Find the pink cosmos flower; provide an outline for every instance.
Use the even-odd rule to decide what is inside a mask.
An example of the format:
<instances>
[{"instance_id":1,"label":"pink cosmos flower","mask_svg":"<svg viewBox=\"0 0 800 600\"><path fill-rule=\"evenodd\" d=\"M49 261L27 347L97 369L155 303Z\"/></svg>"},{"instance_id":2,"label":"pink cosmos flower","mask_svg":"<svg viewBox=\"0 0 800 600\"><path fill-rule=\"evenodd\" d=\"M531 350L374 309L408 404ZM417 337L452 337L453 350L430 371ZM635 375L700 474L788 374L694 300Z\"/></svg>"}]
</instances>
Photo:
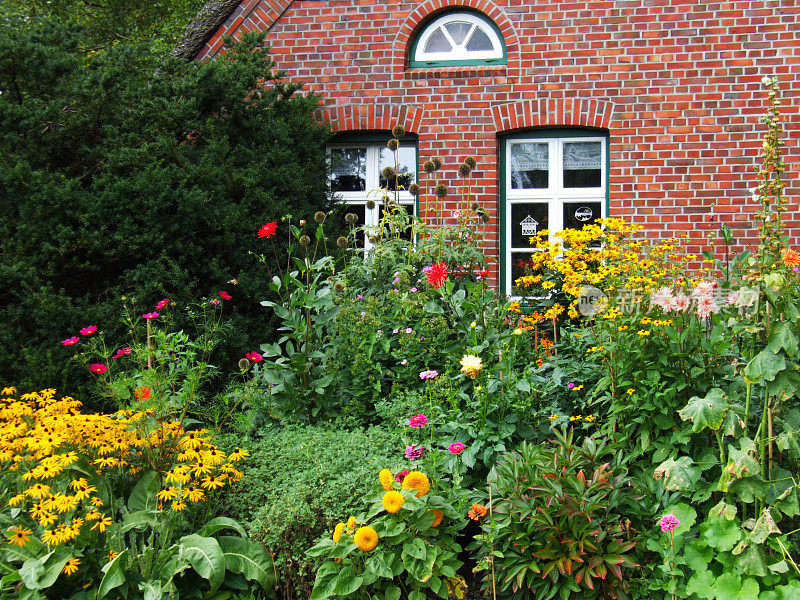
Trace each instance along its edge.
<instances>
[{"instance_id":1,"label":"pink cosmos flower","mask_svg":"<svg viewBox=\"0 0 800 600\"><path fill-rule=\"evenodd\" d=\"M449 451L454 454L460 454L466 448L465 444L464 444L460 442L454 442L449 445Z\"/></svg>"},{"instance_id":2,"label":"pink cosmos flower","mask_svg":"<svg viewBox=\"0 0 800 600\"><path fill-rule=\"evenodd\" d=\"M259 353L255 351L251 351L246 353L245 357L249 360L253 362L259 362L263 361L263 356Z\"/></svg>"},{"instance_id":3,"label":"pink cosmos flower","mask_svg":"<svg viewBox=\"0 0 800 600\"><path fill-rule=\"evenodd\" d=\"M160 316L158 312L149 312L151 313L146 313L142 315L142 318L147 320L154 319Z\"/></svg>"},{"instance_id":4,"label":"pink cosmos flower","mask_svg":"<svg viewBox=\"0 0 800 600\"><path fill-rule=\"evenodd\" d=\"M209 304L213 306L217 306L220 304L220 300L216 299L213 299L209 301Z\"/></svg>"},{"instance_id":5,"label":"pink cosmos flower","mask_svg":"<svg viewBox=\"0 0 800 600\"><path fill-rule=\"evenodd\" d=\"M438 375L438 371L432 370L426 370L421 372L420 372L419 376L421 380L426 380L435 379Z\"/></svg>"},{"instance_id":6,"label":"pink cosmos flower","mask_svg":"<svg viewBox=\"0 0 800 600\"><path fill-rule=\"evenodd\" d=\"M419 445L414 442L411 446L406 446L405 453L405 458L411 461L415 460L419 460L422 456L425 448L421 446L417 447Z\"/></svg>"},{"instance_id":7,"label":"pink cosmos flower","mask_svg":"<svg viewBox=\"0 0 800 600\"><path fill-rule=\"evenodd\" d=\"M94 363L90 365L90 371L100 374L104 373L107 371L107 367L105 364L99 363Z\"/></svg>"},{"instance_id":8,"label":"pink cosmos flower","mask_svg":"<svg viewBox=\"0 0 800 600\"><path fill-rule=\"evenodd\" d=\"M416 428L421 427L427 424L429 418L421 413L411 417L409 421L409 427Z\"/></svg>"},{"instance_id":9,"label":"pink cosmos flower","mask_svg":"<svg viewBox=\"0 0 800 600\"><path fill-rule=\"evenodd\" d=\"M395 475L395 479L398 483L402 483L406 476L408 475L409 471L405 470L402 470Z\"/></svg>"},{"instance_id":10,"label":"pink cosmos flower","mask_svg":"<svg viewBox=\"0 0 800 600\"><path fill-rule=\"evenodd\" d=\"M665 515L660 519L658 523L664 533L665 532L673 531L680 523L679 519L674 515L674 514L670 513Z\"/></svg>"},{"instance_id":11,"label":"pink cosmos flower","mask_svg":"<svg viewBox=\"0 0 800 600\"><path fill-rule=\"evenodd\" d=\"M84 336L87 336L92 334L97 331L97 326L95 325L91 325L85 327L81 329L79 333Z\"/></svg>"},{"instance_id":12,"label":"pink cosmos flower","mask_svg":"<svg viewBox=\"0 0 800 600\"><path fill-rule=\"evenodd\" d=\"M70 346L68 345L73 345L79 342L80 338L77 336L73 336L62 341L62 344L65 345Z\"/></svg>"},{"instance_id":13,"label":"pink cosmos flower","mask_svg":"<svg viewBox=\"0 0 800 600\"><path fill-rule=\"evenodd\" d=\"M232 298L227 292L223 290L224 291L218 291L218 296L224 300L231 300Z\"/></svg>"},{"instance_id":14,"label":"pink cosmos flower","mask_svg":"<svg viewBox=\"0 0 800 600\"><path fill-rule=\"evenodd\" d=\"M170 301L167 297L159 302L158 302L155 308L158 310L165 308Z\"/></svg>"},{"instance_id":15,"label":"pink cosmos flower","mask_svg":"<svg viewBox=\"0 0 800 600\"><path fill-rule=\"evenodd\" d=\"M117 350L115 354L110 358L114 359L118 359L124 356L130 355L132 351L132 347L125 347Z\"/></svg>"}]
</instances>

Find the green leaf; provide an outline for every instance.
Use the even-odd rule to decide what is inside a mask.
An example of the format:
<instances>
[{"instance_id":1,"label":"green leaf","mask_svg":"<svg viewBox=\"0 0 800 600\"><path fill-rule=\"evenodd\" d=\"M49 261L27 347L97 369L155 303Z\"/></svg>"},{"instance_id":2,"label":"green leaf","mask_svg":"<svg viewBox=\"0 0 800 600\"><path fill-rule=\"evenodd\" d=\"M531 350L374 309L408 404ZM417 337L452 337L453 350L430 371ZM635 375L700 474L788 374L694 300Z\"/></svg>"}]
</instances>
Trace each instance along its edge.
<instances>
[{"instance_id":1,"label":"green leaf","mask_svg":"<svg viewBox=\"0 0 800 600\"><path fill-rule=\"evenodd\" d=\"M158 506L157 494L159 490L160 481L159 474L155 471L150 471L140 478L130 494L127 505L129 511L133 512L157 510Z\"/></svg>"},{"instance_id":2,"label":"green leaf","mask_svg":"<svg viewBox=\"0 0 800 600\"><path fill-rule=\"evenodd\" d=\"M735 563L737 572L746 575L752 575L760 577L768 576L770 573L767 568L766 559L763 548L757 545L750 545L737 557Z\"/></svg>"},{"instance_id":3,"label":"green leaf","mask_svg":"<svg viewBox=\"0 0 800 600\"><path fill-rule=\"evenodd\" d=\"M425 543L419 538L414 538L410 543L408 542L403 545L403 552L404 554L420 560L424 559L427 553Z\"/></svg>"},{"instance_id":4,"label":"green leaf","mask_svg":"<svg viewBox=\"0 0 800 600\"><path fill-rule=\"evenodd\" d=\"M225 558L225 566L228 571L241 574L248 580L257 581L264 590L271 589L276 583L275 569L271 558L266 553L262 545L251 540L235 536L221 536L217 539Z\"/></svg>"},{"instance_id":5,"label":"green leaf","mask_svg":"<svg viewBox=\"0 0 800 600\"><path fill-rule=\"evenodd\" d=\"M716 581L713 588L718 600L758 600L759 592L759 586L757 582L750 577L743 582L738 574L729 572L724 572Z\"/></svg>"},{"instance_id":6,"label":"green leaf","mask_svg":"<svg viewBox=\"0 0 800 600\"><path fill-rule=\"evenodd\" d=\"M739 526L733 521L729 521L723 517L719 516L715 516L708 519L701 527L703 531L701 538L711 547L723 552L730 551L742 537L742 532Z\"/></svg>"},{"instance_id":7,"label":"green leaf","mask_svg":"<svg viewBox=\"0 0 800 600\"><path fill-rule=\"evenodd\" d=\"M675 460L671 458L661 463L654 471L654 476L656 480L664 478L664 488L670 491L675 491L688 489L691 485L699 479L701 472L699 467L694 466L691 458L685 456Z\"/></svg>"},{"instance_id":8,"label":"green leaf","mask_svg":"<svg viewBox=\"0 0 800 600\"><path fill-rule=\"evenodd\" d=\"M125 549L103 568L105 572L100 584L98 592L97 600L101 600L108 592L124 584L126 580L122 566L127 558L128 553L128 549Z\"/></svg>"},{"instance_id":9,"label":"green leaf","mask_svg":"<svg viewBox=\"0 0 800 600\"><path fill-rule=\"evenodd\" d=\"M740 448L736 448L733 443L728 446L728 458L727 473L737 478L745 477L760 473L760 468L758 463L755 459L756 451L755 445L753 441L746 437L741 439L739 443Z\"/></svg>"},{"instance_id":10,"label":"green leaf","mask_svg":"<svg viewBox=\"0 0 800 600\"><path fill-rule=\"evenodd\" d=\"M762 544L770 534L780 534L781 532L774 520L769 509L765 508L756 523L749 537L754 544Z\"/></svg>"},{"instance_id":11,"label":"green leaf","mask_svg":"<svg viewBox=\"0 0 800 600\"><path fill-rule=\"evenodd\" d=\"M444 314L444 310L439 304L434 301L428 301L423 305L423 309L426 313L435 314Z\"/></svg>"},{"instance_id":12,"label":"green leaf","mask_svg":"<svg viewBox=\"0 0 800 600\"><path fill-rule=\"evenodd\" d=\"M696 594L700 599L711 600L715 597L712 589L715 579L713 572L707 571L696 572L688 581L686 587L687 594Z\"/></svg>"},{"instance_id":13,"label":"green leaf","mask_svg":"<svg viewBox=\"0 0 800 600\"><path fill-rule=\"evenodd\" d=\"M418 590L414 590L410 591L408 596L409 600L425 600L425 594L422 592Z\"/></svg>"},{"instance_id":14,"label":"green leaf","mask_svg":"<svg viewBox=\"0 0 800 600\"><path fill-rule=\"evenodd\" d=\"M59 547L43 557L28 559L23 565L19 572L22 580L25 586L31 589L38 589L43 590L48 588L53 585L58 578L64 566L70 559L73 555L70 549L63 547Z\"/></svg>"},{"instance_id":15,"label":"green leaf","mask_svg":"<svg viewBox=\"0 0 800 600\"><path fill-rule=\"evenodd\" d=\"M386 589L384 597L384 600L400 600L401 592L400 588L394 585L389 585Z\"/></svg>"},{"instance_id":16,"label":"green leaf","mask_svg":"<svg viewBox=\"0 0 800 600\"><path fill-rule=\"evenodd\" d=\"M348 596L356 592L361 586L363 579L363 577L359 575L357 576L352 566L348 565L348 566L343 567L336 578L333 590L334 595Z\"/></svg>"},{"instance_id":17,"label":"green leaf","mask_svg":"<svg viewBox=\"0 0 800 600\"><path fill-rule=\"evenodd\" d=\"M761 380L770 381L774 380L777 374L786 368L786 363L783 355L777 355L768 348L765 348L748 363L744 370L744 376L746 381L754 383L761 381Z\"/></svg>"},{"instance_id":18,"label":"green leaf","mask_svg":"<svg viewBox=\"0 0 800 600\"><path fill-rule=\"evenodd\" d=\"M735 505L725 503L724 501L720 501L719 503L712 508L709 512L709 517L714 516L722 516L729 520L733 520L736 516L737 512Z\"/></svg>"},{"instance_id":19,"label":"green leaf","mask_svg":"<svg viewBox=\"0 0 800 600\"><path fill-rule=\"evenodd\" d=\"M401 521L396 521L387 519L378 531L379 536L380 538L397 536L405 531L406 525Z\"/></svg>"},{"instance_id":20,"label":"green leaf","mask_svg":"<svg viewBox=\"0 0 800 600\"><path fill-rule=\"evenodd\" d=\"M692 420L692 431L696 433L701 431L707 427L713 430L719 429L723 422L727 411L730 407L730 403L726 394L720 388L713 388L708 392L704 398L696 396L692 397L687 405L679 411L680 418L685 421Z\"/></svg>"},{"instance_id":21,"label":"green leaf","mask_svg":"<svg viewBox=\"0 0 800 600\"><path fill-rule=\"evenodd\" d=\"M387 564L382 555L376 554L372 554L366 561L366 567L372 572L379 577L390 579L394 576L391 567Z\"/></svg>"},{"instance_id":22,"label":"green leaf","mask_svg":"<svg viewBox=\"0 0 800 600\"><path fill-rule=\"evenodd\" d=\"M679 524L674 530L675 537L683 534L689 531L691 527L695 524L697 515L696 510L690 505L683 503L679 503L677 504L671 505L665 509L664 514L672 513L678 518Z\"/></svg>"},{"instance_id":23,"label":"green leaf","mask_svg":"<svg viewBox=\"0 0 800 600\"><path fill-rule=\"evenodd\" d=\"M755 501L756 499L763 500L766 496L769 490L769 485L759 474L754 476L746 477L733 481L729 487L729 491L736 494L743 502L750 503Z\"/></svg>"},{"instance_id":24,"label":"green leaf","mask_svg":"<svg viewBox=\"0 0 800 600\"><path fill-rule=\"evenodd\" d=\"M206 537L212 536L219 531L225 529L232 529L239 533L243 537L247 537L244 529L237 520L226 517L217 517L207 522L197 533L201 536Z\"/></svg>"},{"instance_id":25,"label":"green leaf","mask_svg":"<svg viewBox=\"0 0 800 600\"><path fill-rule=\"evenodd\" d=\"M340 567L337 563L330 561L323 564L317 572L310 600L322 600L333 595L336 582Z\"/></svg>"},{"instance_id":26,"label":"green leaf","mask_svg":"<svg viewBox=\"0 0 800 600\"><path fill-rule=\"evenodd\" d=\"M336 544L330 537L324 538L310 549L306 551L306 555L310 557L316 557L325 554L331 550Z\"/></svg>"},{"instance_id":27,"label":"green leaf","mask_svg":"<svg viewBox=\"0 0 800 600\"><path fill-rule=\"evenodd\" d=\"M225 557L219 544L214 538L204 537L194 534L181 538L181 543L185 557L198 574L209 581L212 592L217 590L224 580L226 565Z\"/></svg>"},{"instance_id":28,"label":"green leaf","mask_svg":"<svg viewBox=\"0 0 800 600\"><path fill-rule=\"evenodd\" d=\"M767 347L776 354L782 349L786 352L787 356L791 358L798 354L799 344L798 338L793 331L791 323L782 320L773 331L770 336Z\"/></svg>"},{"instance_id":29,"label":"green leaf","mask_svg":"<svg viewBox=\"0 0 800 600\"><path fill-rule=\"evenodd\" d=\"M781 418L776 419L780 425L782 430L776 440L777 447L782 450L787 451L792 458L796 458L800 457L800 409L796 408L792 408Z\"/></svg>"},{"instance_id":30,"label":"green leaf","mask_svg":"<svg viewBox=\"0 0 800 600\"><path fill-rule=\"evenodd\" d=\"M713 550L704 543L698 540L691 540L685 545L683 553L686 563L694 572L701 572L706 570L713 557Z\"/></svg>"}]
</instances>

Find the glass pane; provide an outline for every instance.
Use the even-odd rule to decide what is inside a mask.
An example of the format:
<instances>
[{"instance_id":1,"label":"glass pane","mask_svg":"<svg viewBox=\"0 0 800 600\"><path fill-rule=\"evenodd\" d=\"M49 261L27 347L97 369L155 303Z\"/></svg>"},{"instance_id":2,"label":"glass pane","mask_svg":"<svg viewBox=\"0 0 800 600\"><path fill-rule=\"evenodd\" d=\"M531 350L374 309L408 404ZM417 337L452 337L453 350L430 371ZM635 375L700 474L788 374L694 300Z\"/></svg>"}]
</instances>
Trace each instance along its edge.
<instances>
[{"instance_id":1,"label":"glass pane","mask_svg":"<svg viewBox=\"0 0 800 600\"><path fill-rule=\"evenodd\" d=\"M595 202L565 203L563 207L563 222L564 228L581 229L586 225L594 223L601 215L601 202Z\"/></svg>"},{"instance_id":2,"label":"glass pane","mask_svg":"<svg viewBox=\"0 0 800 600\"><path fill-rule=\"evenodd\" d=\"M535 247L535 244L530 244L530 238L543 229L548 229L548 204L544 202L530 202L528 203L511 204L511 220L507 225L511 230L511 248L524 248Z\"/></svg>"},{"instance_id":3,"label":"glass pane","mask_svg":"<svg viewBox=\"0 0 800 600\"><path fill-rule=\"evenodd\" d=\"M467 51L481 52L490 51L494 50L492 42L488 35L483 31L476 27L466 47Z\"/></svg>"},{"instance_id":4,"label":"glass pane","mask_svg":"<svg viewBox=\"0 0 800 600\"><path fill-rule=\"evenodd\" d=\"M416 147L412 146L405 146L401 145L398 149L398 175L397 182L400 190L407 190L411 184L416 182ZM382 174L383 169L388 166L395 168L395 162L393 152L386 147L381 150L380 156L379 173L379 187L383 187L388 184ZM388 182L390 191L395 189L395 181L393 180Z\"/></svg>"},{"instance_id":5,"label":"glass pane","mask_svg":"<svg viewBox=\"0 0 800 600\"><path fill-rule=\"evenodd\" d=\"M520 143L511 145L511 189L538 189L547 188L549 184L549 145L545 143Z\"/></svg>"},{"instance_id":6,"label":"glass pane","mask_svg":"<svg viewBox=\"0 0 800 600\"><path fill-rule=\"evenodd\" d=\"M530 295L531 291L530 289L521 288L515 285L516 280L525 275L529 275L534 274L531 268L530 258L534 255L530 252L511 252L511 278L512 294L524 296Z\"/></svg>"},{"instance_id":7,"label":"glass pane","mask_svg":"<svg viewBox=\"0 0 800 600\"><path fill-rule=\"evenodd\" d=\"M330 184L333 192L357 192L366 190L366 148L335 148L330 151L329 158L331 171L330 176Z\"/></svg>"},{"instance_id":8,"label":"glass pane","mask_svg":"<svg viewBox=\"0 0 800 600\"><path fill-rule=\"evenodd\" d=\"M445 26L456 45L462 45L468 34L473 26L471 23L463 21L453 21Z\"/></svg>"},{"instance_id":9,"label":"glass pane","mask_svg":"<svg viewBox=\"0 0 800 600\"><path fill-rule=\"evenodd\" d=\"M401 204L403 205L394 205L390 209L395 216L391 219L391 223L387 227L390 231L393 227L398 226L401 228L400 237L407 240L411 240L414 209L414 205ZM379 217L382 221L384 213L384 208L382 203L379 210ZM405 215L394 213L394 211L403 211L407 214Z\"/></svg>"},{"instance_id":10,"label":"glass pane","mask_svg":"<svg viewBox=\"0 0 800 600\"><path fill-rule=\"evenodd\" d=\"M601 142L572 142L563 144L563 175L565 188L575 188L600 187L602 183L602 149Z\"/></svg>"},{"instance_id":11,"label":"glass pane","mask_svg":"<svg viewBox=\"0 0 800 600\"><path fill-rule=\"evenodd\" d=\"M437 29L428 39L423 50L424 53L431 53L450 52L452 49L452 45L441 30L442 29Z\"/></svg>"}]
</instances>

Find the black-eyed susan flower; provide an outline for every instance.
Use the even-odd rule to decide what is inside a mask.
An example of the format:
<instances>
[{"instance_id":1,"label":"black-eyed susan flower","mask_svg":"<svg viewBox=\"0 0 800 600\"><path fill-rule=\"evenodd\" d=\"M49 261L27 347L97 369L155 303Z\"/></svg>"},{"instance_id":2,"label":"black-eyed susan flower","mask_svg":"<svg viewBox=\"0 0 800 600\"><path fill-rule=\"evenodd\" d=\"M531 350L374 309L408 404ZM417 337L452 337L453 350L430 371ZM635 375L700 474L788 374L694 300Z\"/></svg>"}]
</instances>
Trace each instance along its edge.
<instances>
[{"instance_id":1,"label":"black-eyed susan flower","mask_svg":"<svg viewBox=\"0 0 800 600\"><path fill-rule=\"evenodd\" d=\"M69 576L74 574L78 569L79 565L81 564L79 559L75 557L71 557L67 562L62 569L62 573L63 573Z\"/></svg>"},{"instance_id":2,"label":"black-eyed susan flower","mask_svg":"<svg viewBox=\"0 0 800 600\"><path fill-rule=\"evenodd\" d=\"M160 490L157 494L158 499L163 502L172 501L178 498L180 494L177 487L170 487Z\"/></svg>"},{"instance_id":3,"label":"black-eyed susan flower","mask_svg":"<svg viewBox=\"0 0 800 600\"><path fill-rule=\"evenodd\" d=\"M19 526L15 526L8 530L9 535L8 542L13 545L20 546L26 545L33 533L33 531L25 527Z\"/></svg>"},{"instance_id":4,"label":"black-eyed susan flower","mask_svg":"<svg viewBox=\"0 0 800 600\"><path fill-rule=\"evenodd\" d=\"M102 518L98 519L96 523L91 527L91 530L98 529L101 533L105 531L105 529L113 524L113 520L107 516L103 516Z\"/></svg>"}]
</instances>

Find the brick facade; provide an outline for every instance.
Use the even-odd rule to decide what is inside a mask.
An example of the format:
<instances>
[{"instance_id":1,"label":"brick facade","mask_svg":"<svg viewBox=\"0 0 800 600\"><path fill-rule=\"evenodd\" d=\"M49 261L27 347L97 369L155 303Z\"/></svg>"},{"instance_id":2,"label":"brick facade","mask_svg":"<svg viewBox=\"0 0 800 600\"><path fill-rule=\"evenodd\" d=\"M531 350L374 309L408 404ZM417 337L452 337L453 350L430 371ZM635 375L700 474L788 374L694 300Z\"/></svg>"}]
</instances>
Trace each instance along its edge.
<instances>
[{"instance_id":1,"label":"brick facade","mask_svg":"<svg viewBox=\"0 0 800 600\"><path fill-rule=\"evenodd\" d=\"M211 59L221 51L223 35L239 36L246 30L265 30L278 66L323 97L319 115L337 131L388 130L397 122L419 135L419 160L439 156L444 162L442 178L457 190L459 163L468 154L478 158L473 188L492 217L498 214L498 135L527 128L564 126L604 128L609 132L610 172L610 214L642 223L654 238L690 233L689 252L705 249L704 235L720 221L730 224L739 248L755 241L751 193L763 130L758 118L766 109L766 93L760 82L762 75L778 75L782 86L791 197L798 191L800 104L800 12L796 0L732 0L725 2L694 0L629 0L576 2L565 0L430 0L421 3L386 0L244 0L198 54L199 59ZM508 55L507 65L493 65L412 69L408 67L410 43L426 20L450 8L469 7L489 17L502 32ZM788 232L794 240L800 237L800 220L794 200L787 215ZM489 222L488 254L498 257L498 219ZM451 197L446 208L456 208L456 197Z\"/></svg>"}]
</instances>

